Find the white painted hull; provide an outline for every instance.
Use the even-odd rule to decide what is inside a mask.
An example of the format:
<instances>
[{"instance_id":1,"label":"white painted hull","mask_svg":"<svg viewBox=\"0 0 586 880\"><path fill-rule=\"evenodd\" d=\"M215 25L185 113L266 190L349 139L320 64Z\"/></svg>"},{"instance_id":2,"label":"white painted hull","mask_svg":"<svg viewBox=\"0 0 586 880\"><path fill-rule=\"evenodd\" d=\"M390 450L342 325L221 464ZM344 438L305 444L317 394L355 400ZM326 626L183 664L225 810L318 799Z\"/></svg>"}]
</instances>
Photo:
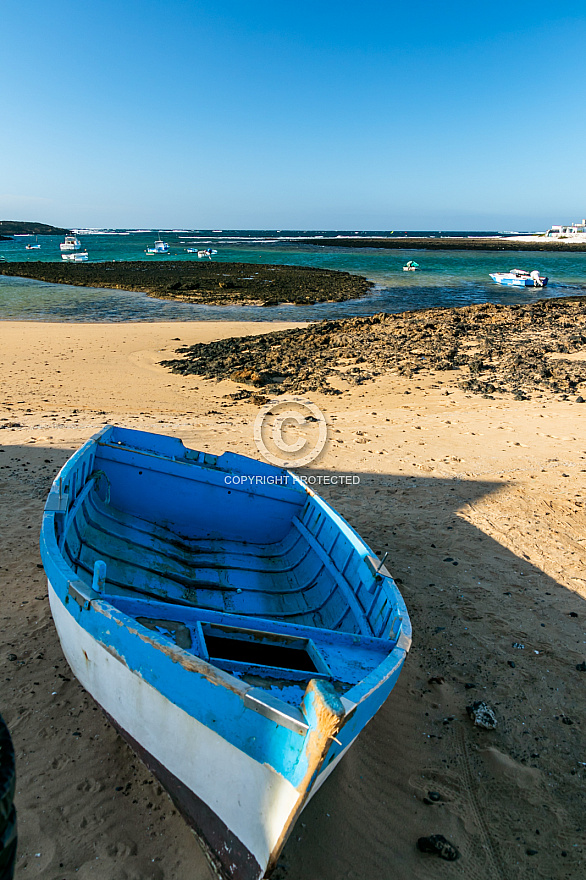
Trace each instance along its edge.
<instances>
[{"instance_id":1,"label":"white painted hull","mask_svg":"<svg viewBox=\"0 0 586 880\"><path fill-rule=\"evenodd\" d=\"M294 786L266 764L261 764L188 715L130 669L96 640L73 619L49 583L49 596L52 612L65 656L77 679L124 733L203 801L252 855L260 867L259 878L263 876L271 855L301 800L300 794Z\"/></svg>"}]
</instances>

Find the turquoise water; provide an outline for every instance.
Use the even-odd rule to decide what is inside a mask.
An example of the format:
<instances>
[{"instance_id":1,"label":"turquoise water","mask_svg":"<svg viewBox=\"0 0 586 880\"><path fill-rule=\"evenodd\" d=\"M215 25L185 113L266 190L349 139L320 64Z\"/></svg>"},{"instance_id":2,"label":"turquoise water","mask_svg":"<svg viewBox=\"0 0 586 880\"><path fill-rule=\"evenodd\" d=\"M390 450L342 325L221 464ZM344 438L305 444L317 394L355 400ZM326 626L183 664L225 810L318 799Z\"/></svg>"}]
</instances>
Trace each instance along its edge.
<instances>
[{"instance_id":1,"label":"turquoise water","mask_svg":"<svg viewBox=\"0 0 586 880\"><path fill-rule=\"evenodd\" d=\"M538 299L586 293L586 253L572 253L393 250L370 248L337 248L308 245L304 238L316 236L313 232L300 232L286 237L274 232L235 232L225 233L165 232L162 237L170 244L170 256L146 256L145 251L158 236L156 231L125 234L79 234L83 249L87 249L90 261L133 260L189 260L198 262L197 254L186 253L187 247L215 247L218 251L213 262L240 262L323 267L364 275L377 285L369 296L349 302L308 306L255 307L251 306L216 307L158 300L139 293L49 284L14 277L0 276L0 320L88 321L92 322L190 320L316 320L368 315L383 311L394 312L440 306L451 307L483 302L504 303L532 302ZM0 254L8 261L61 261L58 236L39 236L40 250L26 250L25 245L34 241L30 236L0 243ZM492 272L507 271L513 267L539 271L551 279L546 289L521 288L517 290L494 284L488 275ZM401 267L411 259L419 263L421 271L404 273Z\"/></svg>"}]
</instances>

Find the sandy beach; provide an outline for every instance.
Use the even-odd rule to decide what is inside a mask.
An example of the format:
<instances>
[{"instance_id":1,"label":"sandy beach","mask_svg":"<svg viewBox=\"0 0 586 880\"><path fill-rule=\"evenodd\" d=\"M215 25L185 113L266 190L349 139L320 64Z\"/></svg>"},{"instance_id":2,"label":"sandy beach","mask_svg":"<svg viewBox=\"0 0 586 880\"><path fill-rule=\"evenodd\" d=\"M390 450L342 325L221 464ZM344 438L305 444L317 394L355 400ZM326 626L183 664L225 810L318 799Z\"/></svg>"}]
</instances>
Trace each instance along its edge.
<instances>
[{"instance_id":1,"label":"sandy beach","mask_svg":"<svg viewBox=\"0 0 586 880\"><path fill-rule=\"evenodd\" d=\"M585 845L586 573L586 407L550 392L520 400L509 394L475 395L462 386L462 367L438 374L433 368L410 376L385 371L334 396L317 391L307 395L323 410L329 425L329 442L311 470L317 475L356 474L360 485L322 486L320 491L386 561L409 607L414 637L412 650L393 694L300 817L274 875L279 880L386 880L583 878L585 870ZM182 346L300 326L252 323L52 324L14 321L1 323L0 498L1 667L3 674L0 711L10 727L17 754L19 847L16 877L52 880L210 880L212 875L198 843L165 793L70 674L52 622L37 542L43 505L55 473L75 449L107 422L175 435L194 448L220 452L229 449L259 458L252 427L259 404L232 396L242 387L233 381L172 373L160 364ZM451 863L417 851L417 838L441 833L457 846L461 858ZM492 732L474 726L465 708L479 699L491 706L499 723Z\"/></svg>"}]
</instances>

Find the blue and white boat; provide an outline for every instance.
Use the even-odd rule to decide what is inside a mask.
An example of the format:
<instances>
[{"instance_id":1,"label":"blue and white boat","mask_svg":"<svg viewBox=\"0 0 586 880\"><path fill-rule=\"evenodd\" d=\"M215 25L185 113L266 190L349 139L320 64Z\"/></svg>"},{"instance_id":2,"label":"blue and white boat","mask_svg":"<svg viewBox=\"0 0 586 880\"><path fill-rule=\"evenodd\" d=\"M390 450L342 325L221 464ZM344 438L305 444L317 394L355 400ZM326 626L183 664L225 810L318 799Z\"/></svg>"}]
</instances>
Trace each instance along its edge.
<instances>
[{"instance_id":1,"label":"blue and white boat","mask_svg":"<svg viewBox=\"0 0 586 880\"><path fill-rule=\"evenodd\" d=\"M159 234L159 239L154 242L154 247L145 249L145 253L149 255L165 254L169 253L170 248L168 243L162 240L160 231Z\"/></svg>"},{"instance_id":2,"label":"blue and white boat","mask_svg":"<svg viewBox=\"0 0 586 880\"><path fill-rule=\"evenodd\" d=\"M50 605L63 650L75 675L169 792L198 835L217 873L231 880L255 880L269 875L298 815L393 689L411 643L411 626L405 605L389 572L352 528L295 474L230 452L217 456L187 448L177 439L108 425L76 452L57 475L46 503L41 532L41 553L49 584Z\"/></svg>"},{"instance_id":3,"label":"blue and white boat","mask_svg":"<svg viewBox=\"0 0 586 880\"><path fill-rule=\"evenodd\" d=\"M518 269L513 269L506 273L493 273L489 276L497 283L509 286L534 287L543 287L547 286L548 278L540 275L538 270L534 270L530 272Z\"/></svg>"}]
</instances>

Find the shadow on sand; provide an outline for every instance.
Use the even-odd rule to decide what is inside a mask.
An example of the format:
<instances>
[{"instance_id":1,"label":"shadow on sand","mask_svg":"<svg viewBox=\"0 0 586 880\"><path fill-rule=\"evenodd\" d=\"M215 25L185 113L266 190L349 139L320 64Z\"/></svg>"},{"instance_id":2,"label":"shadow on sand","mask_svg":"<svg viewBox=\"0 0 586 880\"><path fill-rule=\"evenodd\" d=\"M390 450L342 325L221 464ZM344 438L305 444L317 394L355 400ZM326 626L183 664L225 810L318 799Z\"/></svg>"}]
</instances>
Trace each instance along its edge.
<instances>
[{"instance_id":1,"label":"shadow on sand","mask_svg":"<svg viewBox=\"0 0 586 880\"><path fill-rule=\"evenodd\" d=\"M276 880L339 880L343 878L515 878L534 876L579 878L581 854L584 768L580 763L580 718L584 718L584 676L575 668L583 659L583 600L466 521L457 511L502 488L502 483L365 473L359 485L314 487L343 515L380 556L388 552L387 565L403 593L413 625L414 644L395 691L302 814L275 870ZM192 880L208 877L208 868L163 794L150 785L148 773L97 712L93 703L70 676L51 622L37 544L43 501L58 467L69 457L70 450L25 446L4 447L0 462L4 591L1 664L6 676L1 707L27 765L20 770L21 840L32 851L41 850L36 809L45 786L53 790L51 834L72 833L66 815L104 814L100 824L76 831L76 848L68 852L67 835L53 843L45 876L55 876L62 861L71 870L95 858L96 839L103 840L104 855L123 838L139 841L131 866L145 877L164 876L149 873L153 859L168 860L170 846L189 863ZM461 859L451 864L416 851L418 837L442 833L460 849ZM492 732L474 727L465 708L478 699L486 701L496 713L499 726ZM153 810L166 819L154 837L145 829L156 827ZM19 658L16 663L5 659L10 651Z\"/></svg>"}]
</instances>

